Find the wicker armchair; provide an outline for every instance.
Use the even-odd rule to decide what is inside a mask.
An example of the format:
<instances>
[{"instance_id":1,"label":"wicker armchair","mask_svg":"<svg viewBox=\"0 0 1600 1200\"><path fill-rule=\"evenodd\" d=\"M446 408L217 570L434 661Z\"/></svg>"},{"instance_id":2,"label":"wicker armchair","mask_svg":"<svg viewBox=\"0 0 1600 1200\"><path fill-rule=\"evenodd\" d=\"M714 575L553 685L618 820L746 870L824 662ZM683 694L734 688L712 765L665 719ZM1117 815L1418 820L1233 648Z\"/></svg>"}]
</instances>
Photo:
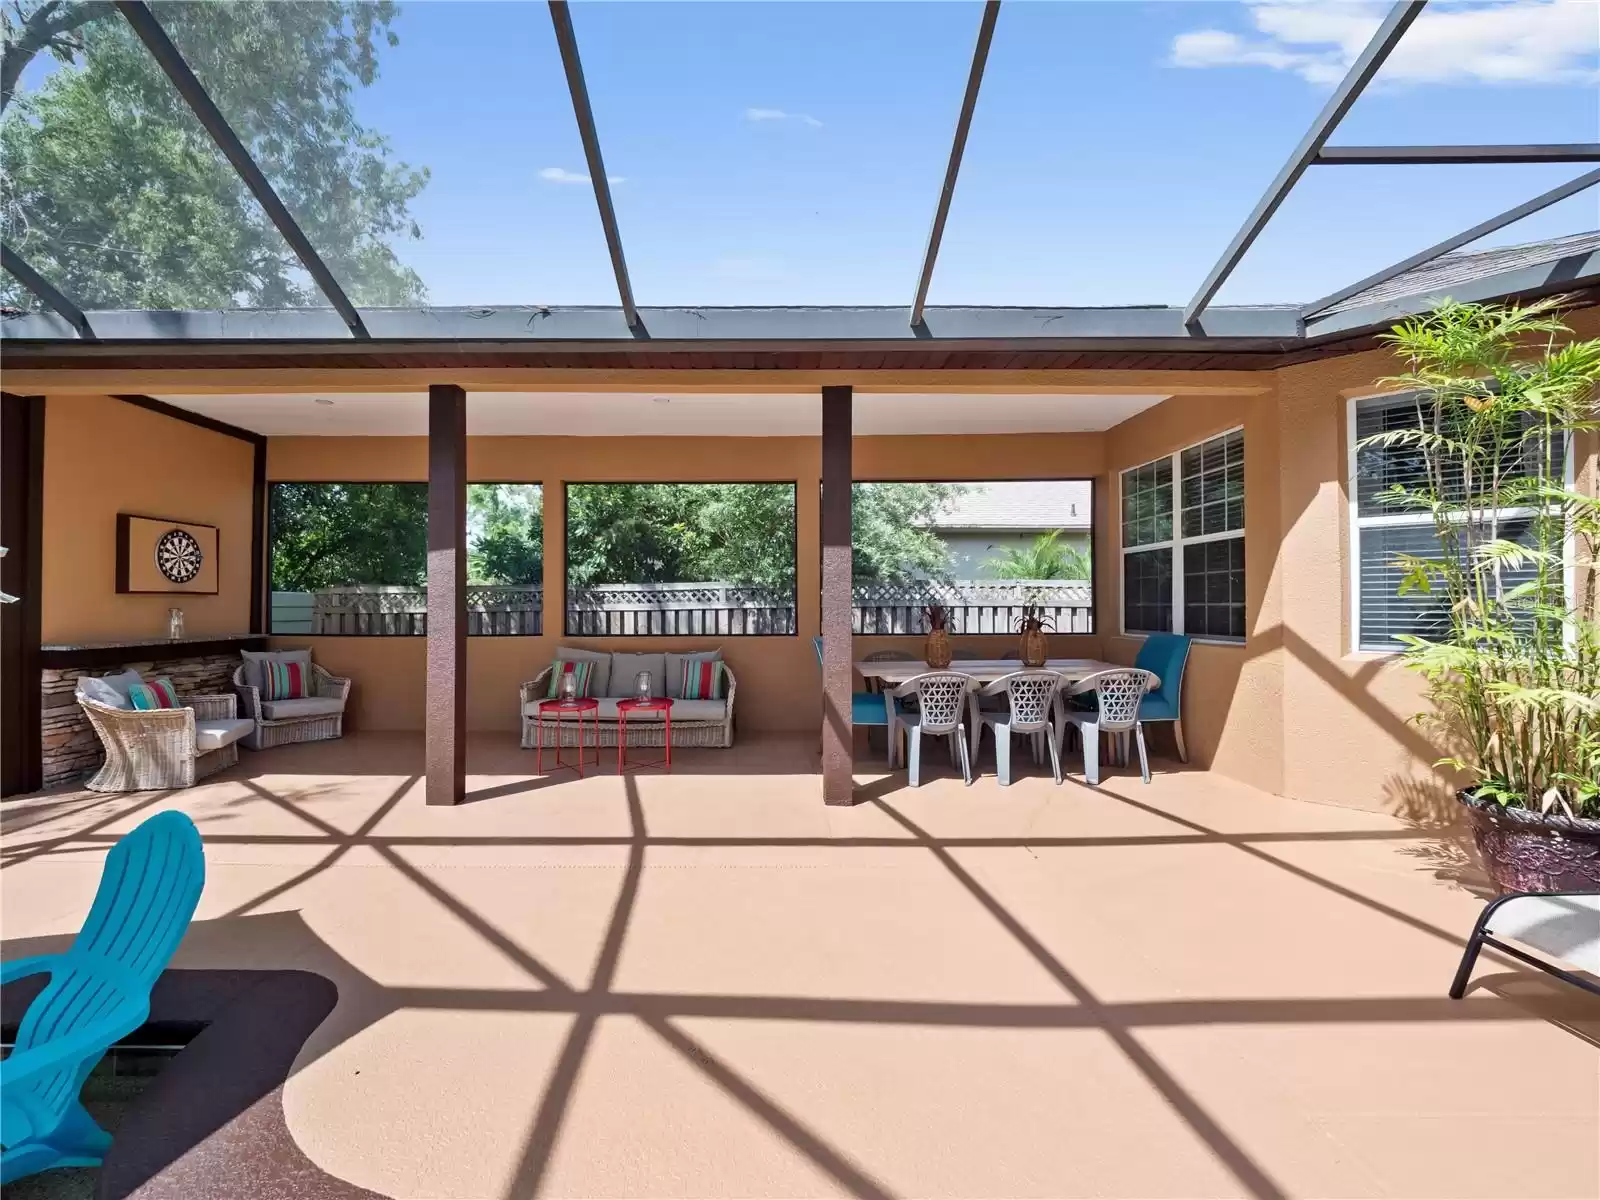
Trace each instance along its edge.
<instances>
[{"instance_id":1,"label":"wicker armchair","mask_svg":"<svg viewBox=\"0 0 1600 1200\"><path fill-rule=\"evenodd\" d=\"M724 661L727 693L719 714L713 718L680 716L676 711L671 722L673 747L732 747L734 738L734 705L737 682L733 672ZM520 685L519 691L522 733L521 744L525 750L539 745L537 703L546 698L553 663L534 678ZM664 722L648 719L631 719L627 726L628 746L661 747L665 745ZM601 709L598 719L598 737L601 747L617 746L619 724L615 715L616 699L601 698ZM544 727L544 745L553 748L559 739L562 747L576 746L579 735L575 723L547 721ZM688 702L679 701L680 711Z\"/></svg>"},{"instance_id":2,"label":"wicker armchair","mask_svg":"<svg viewBox=\"0 0 1600 1200\"><path fill-rule=\"evenodd\" d=\"M181 708L146 710L121 709L79 696L78 702L105 749L105 765L85 784L90 790L115 792L187 788L203 777L238 763L238 743L245 734L247 722L237 720L237 697L228 694L190 696Z\"/></svg>"},{"instance_id":3,"label":"wicker armchair","mask_svg":"<svg viewBox=\"0 0 1600 1200\"><path fill-rule=\"evenodd\" d=\"M334 676L319 665L312 665L315 694L302 700L262 701L259 688L246 682L245 665L241 664L231 679L243 713L254 722L253 732L244 739L245 746L255 751L289 743L334 739L342 737L342 719L351 687L351 679Z\"/></svg>"}]
</instances>

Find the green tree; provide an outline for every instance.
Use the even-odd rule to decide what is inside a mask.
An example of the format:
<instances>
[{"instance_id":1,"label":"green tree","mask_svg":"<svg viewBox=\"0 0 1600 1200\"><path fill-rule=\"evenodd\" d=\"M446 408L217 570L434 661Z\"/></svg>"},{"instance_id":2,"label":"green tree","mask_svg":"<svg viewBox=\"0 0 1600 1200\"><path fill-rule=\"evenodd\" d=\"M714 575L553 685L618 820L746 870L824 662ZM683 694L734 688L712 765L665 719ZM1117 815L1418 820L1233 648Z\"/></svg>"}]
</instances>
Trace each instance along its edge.
<instances>
[{"instance_id":1,"label":"green tree","mask_svg":"<svg viewBox=\"0 0 1600 1200\"><path fill-rule=\"evenodd\" d=\"M0 231L46 277L90 308L270 307L325 304L302 267L134 33L111 5L93 0L4 0L0 55L0 149L7 180ZM388 140L356 119L351 97L376 79L380 49L396 45L391 0L168 2L153 4L156 15L337 278L356 304L417 304L425 295L421 280L393 253L394 240L422 236L407 207L427 183L428 173L394 161ZM45 55L57 62L34 92L22 91L25 69ZM27 298L9 278L0 284L0 301L25 304Z\"/></svg>"},{"instance_id":2,"label":"green tree","mask_svg":"<svg viewBox=\"0 0 1600 1200\"><path fill-rule=\"evenodd\" d=\"M795 491L790 484L575 484L567 487L567 578L577 587L611 583L654 583L716 580L793 592Z\"/></svg>"},{"instance_id":3,"label":"green tree","mask_svg":"<svg viewBox=\"0 0 1600 1200\"><path fill-rule=\"evenodd\" d=\"M1086 580L1090 578L1090 556L1086 550L1073 546L1059 544L1064 531L1056 530L1037 536L1027 548L1006 548L1001 560L995 567L995 576L1002 579L1025 580Z\"/></svg>"},{"instance_id":4,"label":"green tree","mask_svg":"<svg viewBox=\"0 0 1600 1200\"><path fill-rule=\"evenodd\" d=\"M950 559L947 547L934 531L932 523L937 514L948 507L966 490L960 484L887 482L853 484L852 513L853 573L857 582L907 582L922 578L942 579L949 577Z\"/></svg>"},{"instance_id":5,"label":"green tree","mask_svg":"<svg viewBox=\"0 0 1600 1200\"><path fill-rule=\"evenodd\" d=\"M427 485L418 483L361 484L294 483L273 485L269 504L272 588L279 591L307 591L358 584L421 586L425 582L427 543Z\"/></svg>"},{"instance_id":6,"label":"green tree","mask_svg":"<svg viewBox=\"0 0 1600 1200\"><path fill-rule=\"evenodd\" d=\"M543 584L544 534L542 490L537 484L475 484L468 487L468 562L469 582L476 584Z\"/></svg>"}]
</instances>

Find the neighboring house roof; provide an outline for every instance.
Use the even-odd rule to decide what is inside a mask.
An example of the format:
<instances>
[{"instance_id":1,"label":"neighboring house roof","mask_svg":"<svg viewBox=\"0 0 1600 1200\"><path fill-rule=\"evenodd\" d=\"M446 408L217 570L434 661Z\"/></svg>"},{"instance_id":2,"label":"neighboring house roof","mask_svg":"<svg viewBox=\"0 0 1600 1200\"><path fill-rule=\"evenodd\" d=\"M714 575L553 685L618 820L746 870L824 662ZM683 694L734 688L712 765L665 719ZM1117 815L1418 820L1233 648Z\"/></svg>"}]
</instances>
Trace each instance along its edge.
<instances>
[{"instance_id":1,"label":"neighboring house roof","mask_svg":"<svg viewBox=\"0 0 1600 1200\"><path fill-rule=\"evenodd\" d=\"M1420 295L1441 298L1450 295L1451 289L1501 273L1558 261L1570 257L1578 259L1600 251L1600 230L1520 244L1476 251L1455 251L1342 300L1325 310L1329 313L1362 307L1402 297Z\"/></svg>"},{"instance_id":2,"label":"neighboring house roof","mask_svg":"<svg viewBox=\"0 0 1600 1200\"><path fill-rule=\"evenodd\" d=\"M933 518L930 524L933 528L946 531L969 530L1017 530L1022 531L1089 530L1091 522L1092 484L1088 481L1027 481L971 485L946 509Z\"/></svg>"}]
</instances>

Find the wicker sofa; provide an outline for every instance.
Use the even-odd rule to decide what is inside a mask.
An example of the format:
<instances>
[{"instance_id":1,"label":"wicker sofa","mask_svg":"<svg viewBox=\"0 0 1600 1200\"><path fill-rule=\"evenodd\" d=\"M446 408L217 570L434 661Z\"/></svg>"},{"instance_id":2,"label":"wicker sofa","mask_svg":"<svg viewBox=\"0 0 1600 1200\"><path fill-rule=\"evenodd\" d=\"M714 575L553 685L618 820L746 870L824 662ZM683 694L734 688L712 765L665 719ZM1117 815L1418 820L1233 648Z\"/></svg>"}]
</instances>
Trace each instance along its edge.
<instances>
[{"instance_id":1,"label":"wicker sofa","mask_svg":"<svg viewBox=\"0 0 1600 1200\"><path fill-rule=\"evenodd\" d=\"M247 748L260 750L291 743L340 738L342 734L342 720L351 687L351 680L333 675L322 667L311 663L314 695L294 700L264 701L250 671L251 663L247 659L234 673L232 681L242 712L254 722L253 732L243 740Z\"/></svg>"},{"instance_id":2,"label":"wicker sofa","mask_svg":"<svg viewBox=\"0 0 1600 1200\"><path fill-rule=\"evenodd\" d=\"M84 695L80 687L76 700L106 751L104 766L84 785L91 790L114 792L188 788L201 778L238 763L238 744L251 733L251 722L238 718L236 697L230 694L194 695L183 699L183 707L145 710L117 706Z\"/></svg>"},{"instance_id":3,"label":"wicker sofa","mask_svg":"<svg viewBox=\"0 0 1600 1200\"><path fill-rule=\"evenodd\" d=\"M671 717L673 747L732 747L734 732L734 706L737 683L731 668L723 661L726 697L715 700L675 699ZM521 744L526 750L539 747L538 704L547 698L554 663L520 686ZM624 671L626 683L610 680L609 685L598 690L614 693L598 696L598 733L601 746L617 746L620 725L617 710L618 701L631 695L632 672ZM665 723L660 712L646 712L628 717L627 744L631 746L661 747L665 745ZM544 746L576 746L579 734L573 719L553 720L547 716L544 726ZM670 668L655 676L667 685L656 692L676 690ZM638 655L607 655L585 652L592 659L611 657L617 661L638 659ZM586 745L590 741L589 722L585 717L583 738ZM564 655L558 649L557 660Z\"/></svg>"}]
</instances>

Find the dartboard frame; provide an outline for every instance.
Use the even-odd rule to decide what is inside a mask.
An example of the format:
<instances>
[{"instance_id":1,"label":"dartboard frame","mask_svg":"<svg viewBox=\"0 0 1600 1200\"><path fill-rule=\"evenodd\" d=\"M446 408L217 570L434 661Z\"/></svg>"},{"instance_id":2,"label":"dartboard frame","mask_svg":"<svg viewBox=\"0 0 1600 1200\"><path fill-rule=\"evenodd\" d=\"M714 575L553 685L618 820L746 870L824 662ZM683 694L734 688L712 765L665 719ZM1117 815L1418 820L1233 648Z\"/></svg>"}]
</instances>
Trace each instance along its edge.
<instances>
[{"instance_id":1,"label":"dartboard frame","mask_svg":"<svg viewBox=\"0 0 1600 1200\"><path fill-rule=\"evenodd\" d=\"M121 594L159 594L218 595L220 575L220 539L215 525L145 514L118 513L117 518L116 563L116 591ZM157 548L163 539L175 533L192 538L199 550L200 562L193 577L186 581L171 581L162 571L157 559Z\"/></svg>"}]
</instances>

